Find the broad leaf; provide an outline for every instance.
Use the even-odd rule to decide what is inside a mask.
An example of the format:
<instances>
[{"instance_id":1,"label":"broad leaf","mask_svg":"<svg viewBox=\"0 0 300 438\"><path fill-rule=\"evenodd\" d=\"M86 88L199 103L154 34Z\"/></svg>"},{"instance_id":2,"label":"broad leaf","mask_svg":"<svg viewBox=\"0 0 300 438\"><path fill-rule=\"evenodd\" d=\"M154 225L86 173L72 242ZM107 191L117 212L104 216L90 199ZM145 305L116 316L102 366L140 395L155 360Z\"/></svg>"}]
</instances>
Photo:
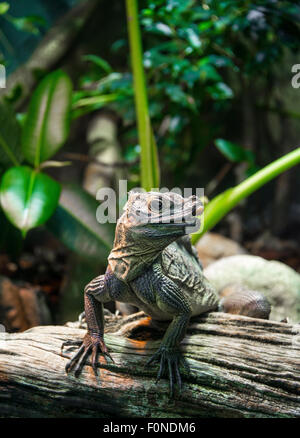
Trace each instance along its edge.
<instances>
[{"instance_id":1,"label":"broad leaf","mask_svg":"<svg viewBox=\"0 0 300 438\"><path fill-rule=\"evenodd\" d=\"M3 102L0 102L0 164L6 167L13 165L17 165L22 159L22 154L20 144L20 126L12 109L9 105Z\"/></svg>"},{"instance_id":2,"label":"broad leaf","mask_svg":"<svg viewBox=\"0 0 300 438\"><path fill-rule=\"evenodd\" d=\"M247 150L236 144L226 140L222 139L216 139L215 144L218 149L225 157L231 161L236 162L247 162L251 164L254 163L254 155L252 151L248 150Z\"/></svg>"},{"instance_id":3,"label":"broad leaf","mask_svg":"<svg viewBox=\"0 0 300 438\"><path fill-rule=\"evenodd\" d=\"M70 125L70 113L72 90L72 85L68 75L59 70L46 76L39 85L33 94L29 107L22 133L22 149L25 157L28 162L36 167L42 162L48 159L56 153L66 140L69 133Z\"/></svg>"},{"instance_id":4,"label":"broad leaf","mask_svg":"<svg viewBox=\"0 0 300 438\"><path fill-rule=\"evenodd\" d=\"M24 236L28 230L46 222L54 211L57 205L60 193L60 185L47 175L37 172L26 166L11 167L4 175L1 182L0 191L0 197L1 205L7 217L15 226L21 230Z\"/></svg>"},{"instance_id":5,"label":"broad leaf","mask_svg":"<svg viewBox=\"0 0 300 438\"><path fill-rule=\"evenodd\" d=\"M59 240L69 248L80 255L84 258L97 260L101 263L105 263L113 244L114 234L114 225L109 223L105 224L98 224L96 217L96 211L99 205L97 201L80 187L75 185L71 185L63 188L59 204L54 214L48 222L47 226Z\"/></svg>"}]
</instances>

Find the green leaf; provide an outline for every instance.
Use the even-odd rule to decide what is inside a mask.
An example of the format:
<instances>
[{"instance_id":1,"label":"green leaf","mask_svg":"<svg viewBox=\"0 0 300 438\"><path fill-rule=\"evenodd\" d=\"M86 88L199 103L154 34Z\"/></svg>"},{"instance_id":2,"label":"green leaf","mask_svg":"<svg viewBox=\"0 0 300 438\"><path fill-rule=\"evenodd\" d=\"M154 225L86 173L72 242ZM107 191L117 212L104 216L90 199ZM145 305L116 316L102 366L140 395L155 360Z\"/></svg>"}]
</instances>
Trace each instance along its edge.
<instances>
[{"instance_id":1,"label":"green leaf","mask_svg":"<svg viewBox=\"0 0 300 438\"><path fill-rule=\"evenodd\" d=\"M231 161L236 162L243 162L245 161L249 163L254 163L254 155L252 151L247 150L236 144L226 140L222 139L216 139L215 144L218 149L225 157Z\"/></svg>"},{"instance_id":2,"label":"green leaf","mask_svg":"<svg viewBox=\"0 0 300 438\"><path fill-rule=\"evenodd\" d=\"M144 22L144 23L147 28L147 30L154 33L161 34L167 36L171 36L173 35L173 31L172 30L169 26L165 24L160 22L156 23L147 23L145 19Z\"/></svg>"},{"instance_id":3,"label":"green leaf","mask_svg":"<svg viewBox=\"0 0 300 438\"><path fill-rule=\"evenodd\" d=\"M41 225L47 221L54 211L57 205L60 193L60 185L47 175L37 172L26 166L11 167L4 175L1 182L0 191L0 199L1 205L7 217L15 226L21 230L24 237L28 230L37 226Z\"/></svg>"},{"instance_id":4,"label":"green leaf","mask_svg":"<svg viewBox=\"0 0 300 438\"><path fill-rule=\"evenodd\" d=\"M98 223L96 217L96 211L99 205L96 200L79 186L75 185L71 185L63 188L59 204L54 214L48 222L47 227L66 247L82 256L83 258L96 260L104 262L108 256L113 244L114 234L114 225L109 223L103 224Z\"/></svg>"},{"instance_id":5,"label":"green leaf","mask_svg":"<svg viewBox=\"0 0 300 438\"><path fill-rule=\"evenodd\" d=\"M72 85L68 75L58 69L44 78L35 91L30 102L28 111L22 133L22 149L25 157L28 162L36 167L42 162L47 160L57 152L67 139L70 127L70 114L72 91Z\"/></svg>"},{"instance_id":6,"label":"green leaf","mask_svg":"<svg viewBox=\"0 0 300 438\"><path fill-rule=\"evenodd\" d=\"M15 114L9 104L3 103L5 102L0 102L0 163L5 167L12 165L18 165L22 158L22 154L20 144L20 127Z\"/></svg>"},{"instance_id":7,"label":"green leaf","mask_svg":"<svg viewBox=\"0 0 300 438\"><path fill-rule=\"evenodd\" d=\"M92 62L106 72L107 74L112 73L112 69L108 62L102 58L96 55L94 55L90 54L92 55L87 55L83 56L83 60L90 61Z\"/></svg>"},{"instance_id":8,"label":"green leaf","mask_svg":"<svg viewBox=\"0 0 300 438\"><path fill-rule=\"evenodd\" d=\"M38 27L39 26L45 27L47 23L46 22L42 17L36 16L28 16L26 17L9 17L9 21L14 25L16 29L37 35L39 35L40 31Z\"/></svg>"},{"instance_id":9,"label":"green leaf","mask_svg":"<svg viewBox=\"0 0 300 438\"><path fill-rule=\"evenodd\" d=\"M9 10L10 6L7 2L0 2L0 15L3 15Z\"/></svg>"},{"instance_id":10,"label":"green leaf","mask_svg":"<svg viewBox=\"0 0 300 438\"><path fill-rule=\"evenodd\" d=\"M222 78L221 77L213 65L209 64L208 64L201 66L199 69L199 75L201 80L204 81L209 80L218 81Z\"/></svg>"},{"instance_id":11,"label":"green leaf","mask_svg":"<svg viewBox=\"0 0 300 438\"><path fill-rule=\"evenodd\" d=\"M118 100L120 95L111 93L113 94L103 95L93 96L80 99L73 103L72 110L72 120L83 115L97 110L110 103Z\"/></svg>"},{"instance_id":12,"label":"green leaf","mask_svg":"<svg viewBox=\"0 0 300 438\"><path fill-rule=\"evenodd\" d=\"M187 30L186 28L186 36L189 42L193 48L197 49L201 47L202 43L197 32L192 28L188 28Z\"/></svg>"},{"instance_id":13,"label":"green leaf","mask_svg":"<svg viewBox=\"0 0 300 438\"><path fill-rule=\"evenodd\" d=\"M214 21L206 21L204 22L203 22L198 25L198 30L199 28L200 33L204 32L212 27L214 23L212 22Z\"/></svg>"},{"instance_id":14,"label":"green leaf","mask_svg":"<svg viewBox=\"0 0 300 438\"><path fill-rule=\"evenodd\" d=\"M222 82L219 82L214 85L210 87L207 87L207 90L210 94L214 100L218 100L229 99L233 97L233 92L229 86Z\"/></svg>"},{"instance_id":15,"label":"green leaf","mask_svg":"<svg viewBox=\"0 0 300 438\"><path fill-rule=\"evenodd\" d=\"M84 107L84 106L95 105L105 105L118 99L119 95L115 93L116 94L112 94L93 96L80 99L73 104L73 108Z\"/></svg>"}]
</instances>

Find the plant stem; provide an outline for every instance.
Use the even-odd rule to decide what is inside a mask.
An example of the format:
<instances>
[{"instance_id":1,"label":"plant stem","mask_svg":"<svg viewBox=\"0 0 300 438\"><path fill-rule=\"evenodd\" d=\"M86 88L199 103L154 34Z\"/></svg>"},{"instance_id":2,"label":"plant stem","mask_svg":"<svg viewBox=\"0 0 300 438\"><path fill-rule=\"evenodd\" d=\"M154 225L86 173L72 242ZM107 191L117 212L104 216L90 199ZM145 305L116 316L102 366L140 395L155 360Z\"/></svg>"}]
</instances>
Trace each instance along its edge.
<instances>
[{"instance_id":1,"label":"plant stem","mask_svg":"<svg viewBox=\"0 0 300 438\"><path fill-rule=\"evenodd\" d=\"M192 243L195 244L200 238L204 234L212 228L231 210L243 199L247 197L269 181L290 168L300 163L300 148L298 148L293 151L271 163L235 187L229 189L212 199L205 208L204 215L204 225L202 229L192 235Z\"/></svg>"},{"instance_id":2,"label":"plant stem","mask_svg":"<svg viewBox=\"0 0 300 438\"><path fill-rule=\"evenodd\" d=\"M148 191L159 186L157 150L152 131L149 113L147 93L146 83L143 65L142 49L141 36L138 19L138 13L137 0L126 0L127 15L131 60L134 80L135 100L139 141L141 149L141 186Z\"/></svg>"}]
</instances>

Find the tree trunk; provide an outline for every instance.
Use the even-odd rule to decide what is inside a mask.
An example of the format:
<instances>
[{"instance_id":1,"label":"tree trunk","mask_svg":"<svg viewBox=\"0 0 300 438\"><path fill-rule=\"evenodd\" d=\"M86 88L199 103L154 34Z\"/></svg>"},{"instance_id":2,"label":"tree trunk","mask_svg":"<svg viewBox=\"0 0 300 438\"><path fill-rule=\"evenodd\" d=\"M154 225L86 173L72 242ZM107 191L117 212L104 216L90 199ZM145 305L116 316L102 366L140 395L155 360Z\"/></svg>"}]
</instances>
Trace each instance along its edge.
<instances>
[{"instance_id":1,"label":"tree trunk","mask_svg":"<svg viewBox=\"0 0 300 438\"><path fill-rule=\"evenodd\" d=\"M300 326L219 313L214 313L192 319L187 334L182 343L182 347L191 368L191 375L184 374L182 394L174 399L169 399L168 380L164 378L156 384L157 365L143 368L145 362L159 345L160 340L149 340L150 320L141 312L123 320L119 318L114 322L107 324L105 339L115 361L113 365L105 365L103 358L99 359L103 367L99 369L97 378L89 365L84 368L79 378L75 378L73 374L66 375L64 369L67 359L60 355L61 345L64 340L80 340L85 332L72 324L68 326L52 326L36 327L22 333L2 335L0 346L0 415L6 417L101 417L111 418L116 416L141 417L300 417ZM76 347L65 347L65 354L70 356ZM158 337L158 332L152 331L152 338Z\"/></svg>"}]
</instances>

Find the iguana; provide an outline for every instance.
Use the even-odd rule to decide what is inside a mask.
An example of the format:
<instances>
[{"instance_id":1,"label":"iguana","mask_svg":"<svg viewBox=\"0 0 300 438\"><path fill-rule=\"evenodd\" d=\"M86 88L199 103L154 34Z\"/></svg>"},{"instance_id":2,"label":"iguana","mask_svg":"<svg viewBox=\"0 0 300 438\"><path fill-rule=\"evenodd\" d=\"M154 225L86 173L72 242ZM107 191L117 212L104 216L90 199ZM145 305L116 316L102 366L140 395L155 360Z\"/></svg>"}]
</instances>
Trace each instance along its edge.
<instances>
[{"instance_id":1,"label":"iguana","mask_svg":"<svg viewBox=\"0 0 300 438\"><path fill-rule=\"evenodd\" d=\"M165 193L155 192L140 193L131 192L124 208L124 212L117 223L113 248L108 258L108 266L105 274L97 277L86 286L84 295L85 313L88 330L78 351L66 365L66 373L75 367L75 375L78 376L89 355L92 354L92 366L95 372L97 368L97 355L100 353L112 359L103 339L104 331L103 304L112 300L131 304L141 309L154 320L171 321L156 352L149 360L147 364L157 361L160 363L157 380L168 370L171 396L173 395L175 382L181 388L180 364L187 365L179 349L180 342L183 338L191 316L211 311L221 310L261 318L268 318L270 307L268 301L261 295L241 292L238 296L225 297L221 303L215 290L203 275L202 267L195 250L191 244L188 234L192 227L200 227L198 216L203 210L202 202L195 196L184 198L177 193L169 192Z\"/></svg>"}]
</instances>

